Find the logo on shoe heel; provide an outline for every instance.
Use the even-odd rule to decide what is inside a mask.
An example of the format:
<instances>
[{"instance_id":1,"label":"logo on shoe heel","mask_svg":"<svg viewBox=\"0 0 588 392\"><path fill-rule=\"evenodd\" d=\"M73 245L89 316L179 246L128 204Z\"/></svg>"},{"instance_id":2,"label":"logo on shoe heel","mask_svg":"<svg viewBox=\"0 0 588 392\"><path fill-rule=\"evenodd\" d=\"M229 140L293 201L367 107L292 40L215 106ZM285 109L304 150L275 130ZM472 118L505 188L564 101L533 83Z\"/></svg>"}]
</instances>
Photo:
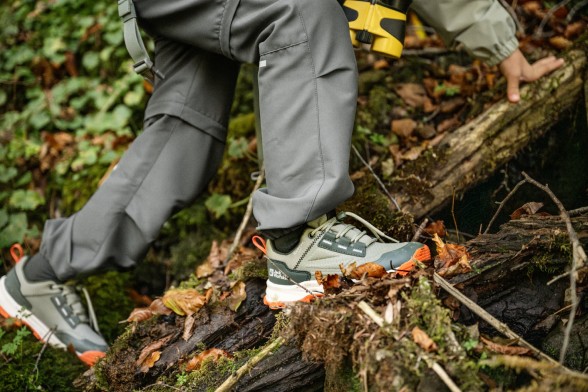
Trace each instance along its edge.
<instances>
[{"instance_id":1,"label":"logo on shoe heel","mask_svg":"<svg viewBox=\"0 0 588 392\"><path fill-rule=\"evenodd\" d=\"M306 281L311 280L311 274L307 271L303 271L293 270L287 267L286 264L280 261L272 260L268 260L268 280L274 283L284 285L291 285L295 284L292 281L299 283Z\"/></svg>"}]
</instances>

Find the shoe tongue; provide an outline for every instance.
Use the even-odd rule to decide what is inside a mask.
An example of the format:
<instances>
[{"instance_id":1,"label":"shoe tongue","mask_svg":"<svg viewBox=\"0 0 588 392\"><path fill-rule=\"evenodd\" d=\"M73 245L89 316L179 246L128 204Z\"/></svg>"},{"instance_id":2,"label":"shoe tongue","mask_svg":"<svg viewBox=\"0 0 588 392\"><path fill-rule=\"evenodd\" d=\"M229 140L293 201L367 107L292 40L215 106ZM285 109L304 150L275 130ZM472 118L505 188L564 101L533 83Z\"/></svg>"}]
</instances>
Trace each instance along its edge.
<instances>
[{"instance_id":1,"label":"shoe tongue","mask_svg":"<svg viewBox=\"0 0 588 392\"><path fill-rule=\"evenodd\" d=\"M329 220L329 217L325 214L324 214L314 220L308 222L307 225L312 228L315 229L317 228Z\"/></svg>"}]
</instances>

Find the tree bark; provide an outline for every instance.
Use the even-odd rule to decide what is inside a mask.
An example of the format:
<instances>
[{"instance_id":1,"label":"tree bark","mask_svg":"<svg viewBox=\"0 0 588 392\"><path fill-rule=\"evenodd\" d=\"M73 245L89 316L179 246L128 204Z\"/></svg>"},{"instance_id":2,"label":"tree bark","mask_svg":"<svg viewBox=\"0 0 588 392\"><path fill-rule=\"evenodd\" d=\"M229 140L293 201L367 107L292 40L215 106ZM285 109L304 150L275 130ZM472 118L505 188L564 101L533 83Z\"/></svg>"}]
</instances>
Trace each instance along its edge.
<instances>
[{"instance_id":1,"label":"tree bark","mask_svg":"<svg viewBox=\"0 0 588 392\"><path fill-rule=\"evenodd\" d=\"M522 101L516 105L503 100L497 103L477 118L448 135L440 144L402 169L400 174L394 179L391 194L405 210L418 219L437 211L449 201L455 193L463 192L487 178L498 168L510 160L523 148L547 132L562 116L581 102L586 79L586 51L580 49L569 52L566 58L566 64L559 70L535 83L524 86L521 91ZM578 47L583 48L583 40L579 40Z\"/></svg>"}]
</instances>

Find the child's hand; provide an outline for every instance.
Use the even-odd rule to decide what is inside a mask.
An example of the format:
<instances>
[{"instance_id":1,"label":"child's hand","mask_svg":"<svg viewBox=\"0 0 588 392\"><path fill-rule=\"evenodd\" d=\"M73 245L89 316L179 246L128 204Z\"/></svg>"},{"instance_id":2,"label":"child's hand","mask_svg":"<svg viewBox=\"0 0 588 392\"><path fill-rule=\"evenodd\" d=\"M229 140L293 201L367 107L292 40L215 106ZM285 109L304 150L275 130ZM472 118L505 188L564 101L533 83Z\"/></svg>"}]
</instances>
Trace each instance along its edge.
<instances>
[{"instance_id":1,"label":"child's hand","mask_svg":"<svg viewBox=\"0 0 588 392\"><path fill-rule=\"evenodd\" d=\"M521 51L518 49L499 64L499 68L507 80L507 97L510 102L516 103L520 100L519 85L521 81L528 82L534 81L564 65L564 59L559 59L553 56L549 56L538 61L531 65L527 61Z\"/></svg>"}]
</instances>

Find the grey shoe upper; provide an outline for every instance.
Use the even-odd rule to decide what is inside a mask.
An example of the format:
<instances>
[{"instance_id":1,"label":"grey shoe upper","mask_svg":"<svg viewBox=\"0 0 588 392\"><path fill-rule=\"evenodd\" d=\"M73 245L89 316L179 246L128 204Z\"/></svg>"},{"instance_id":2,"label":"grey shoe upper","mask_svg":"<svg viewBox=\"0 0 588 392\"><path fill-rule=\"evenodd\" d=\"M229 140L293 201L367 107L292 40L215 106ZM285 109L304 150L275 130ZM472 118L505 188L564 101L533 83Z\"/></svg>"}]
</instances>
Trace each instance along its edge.
<instances>
[{"instance_id":1,"label":"grey shoe upper","mask_svg":"<svg viewBox=\"0 0 588 392\"><path fill-rule=\"evenodd\" d=\"M26 259L22 259L6 276L5 285L7 291L15 301L45 324L48 328L54 330L54 334L65 346L72 344L76 351L82 353L88 351L106 351L108 346L102 336L90 326L90 320L78 294L73 286L65 284L60 284L52 281L32 282L27 280L24 274L23 269Z\"/></svg>"},{"instance_id":2,"label":"grey shoe upper","mask_svg":"<svg viewBox=\"0 0 588 392\"><path fill-rule=\"evenodd\" d=\"M290 254L283 254L274 249L270 240L267 241L267 255L270 260L268 268L270 281L279 284L290 284L288 277L298 283L307 280L314 279L314 271L320 271L324 274L341 274L340 265L347 265L355 261L358 265L368 262L373 262L381 265L388 271L395 270L410 259L423 244L417 242L393 243L385 243L365 233L352 225L343 223L337 218L328 219L326 215L308 223L309 228L304 232L297 247ZM379 235L384 235L378 231Z\"/></svg>"}]
</instances>

